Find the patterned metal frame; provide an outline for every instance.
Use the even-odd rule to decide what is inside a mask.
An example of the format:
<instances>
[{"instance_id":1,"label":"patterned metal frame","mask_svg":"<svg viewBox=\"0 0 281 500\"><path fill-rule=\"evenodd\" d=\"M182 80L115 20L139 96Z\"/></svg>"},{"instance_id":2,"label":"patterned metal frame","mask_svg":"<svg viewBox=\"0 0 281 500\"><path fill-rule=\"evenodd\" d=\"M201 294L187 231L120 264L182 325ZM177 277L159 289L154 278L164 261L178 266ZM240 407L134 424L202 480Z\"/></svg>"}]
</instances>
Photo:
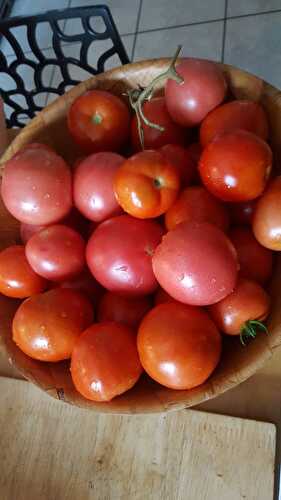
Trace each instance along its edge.
<instances>
[{"instance_id":1,"label":"patterned metal frame","mask_svg":"<svg viewBox=\"0 0 281 500\"><path fill-rule=\"evenodd\" d=\"M27 17L15 17L0 22L0 32L2 37L7 39L14 51L16 59L9 64L0 46L0 73L6 73L15 80L16 88L12 90L0 89L3 100L13 110L7 121L8 127L22 127L26 124L21 121L22 113L32 119L43 107L34 102L34 97L41 92L50 92L59 95L63 95L66 89L80 82L72 78L69 72L68 64L74 65L83 69L94 75L104 71L104 63L113 55L118 54L121 64L126 64L130 62L108 6L99 5L91 7L81 7L50 11L44 14ZM52 32L52 47L56 56L48 58L39 46L36 37L36 28L38 23L48 22ZM95 68L88 64L87 55L90 46L94 40L108 40L112 40L113 46L99 57ZM43 69L50 65L60 68L63 80L56 88L44 85L43 78ZM26 25L27 37L31 50L37 61L31 60L25 52L10 29ZM70 35L64 34L58 22L76 18L81 20L84 32L80 34ZM17 71L18 66L22 64L27 65L34 70L34 89L27 90L23 79ZM65 56L61 45L80 41L81 45L79 59ZM91 25L90 19L96 17L102 18L105 26L105 31L101 33L95 31ZM21 95L25 97L27 104L27 110L12 99L16 95Z\"/></svg>"}]
</instances>

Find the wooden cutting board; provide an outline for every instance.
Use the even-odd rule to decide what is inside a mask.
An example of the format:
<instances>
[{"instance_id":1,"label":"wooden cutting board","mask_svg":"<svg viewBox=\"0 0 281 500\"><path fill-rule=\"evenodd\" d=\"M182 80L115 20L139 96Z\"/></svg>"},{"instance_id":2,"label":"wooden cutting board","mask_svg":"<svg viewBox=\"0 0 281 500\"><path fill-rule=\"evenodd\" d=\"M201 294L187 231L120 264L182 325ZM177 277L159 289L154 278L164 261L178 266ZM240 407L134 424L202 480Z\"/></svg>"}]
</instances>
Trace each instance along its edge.
<instances>
[{"instance_id":1,"label":"wooden cutting board","mask_svg":"<svg viewBox=\"0 0 281 500\"><path fill-rule=\"evenodd\" d=\"M0 377L0 500L184 500L273 500L275 444L275 426L271 424L189 410L160 415L140 416L120 416L96 415L52 399L28 382Z\"/></svg>"}]
</instances>

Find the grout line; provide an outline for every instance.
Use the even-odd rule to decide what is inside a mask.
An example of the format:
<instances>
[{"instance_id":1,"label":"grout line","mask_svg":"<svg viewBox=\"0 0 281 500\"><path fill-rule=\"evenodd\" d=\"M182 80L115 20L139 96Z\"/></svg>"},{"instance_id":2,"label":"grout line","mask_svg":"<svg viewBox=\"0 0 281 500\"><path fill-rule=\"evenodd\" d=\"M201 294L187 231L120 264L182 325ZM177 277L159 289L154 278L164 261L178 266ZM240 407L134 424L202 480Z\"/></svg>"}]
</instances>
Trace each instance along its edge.
<instances>
[{"instance_id":1,"label":"grout line","mask_svg":"<svg viewBox=\"0 0 281 500\"><path fill-rule=\"evenodd\" d=\"M224 13L223 29L222 38L222 43L221 58L221 62L224 63L225 51L226 32L227 24L227 16L228 4L228 0L225 0Z\"/></svg>"},{"instance_id":2,"label":"grout line","mask_svg":"<svg viewBox=\"0 0 281 500\"><path fill-rule=\"evenodd\" d=\"M136 26L134 36L133 45L131 55L131 62L133 62L135 53L136 42L137 40L138 32L140 21L143 0L140 0L138 12Z\"/></svg>"}]
</instances>

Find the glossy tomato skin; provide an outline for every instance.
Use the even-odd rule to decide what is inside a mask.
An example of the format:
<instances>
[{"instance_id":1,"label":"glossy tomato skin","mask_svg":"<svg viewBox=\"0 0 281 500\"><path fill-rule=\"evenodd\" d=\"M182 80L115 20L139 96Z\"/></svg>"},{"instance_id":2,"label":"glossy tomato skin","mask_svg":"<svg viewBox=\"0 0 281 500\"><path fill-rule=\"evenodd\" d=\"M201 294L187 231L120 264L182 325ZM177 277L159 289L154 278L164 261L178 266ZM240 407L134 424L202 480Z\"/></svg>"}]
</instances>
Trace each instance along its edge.
<instances>
[{"instance_id":1,"label":"glossy tomato skin","mask_svg":"<svg viewBox=\"0 0 281 500\"><path fill-rule=\"evenodd\" d=\"M101 222L115 215L121 214L122 210L117 201L114 194L113 187L114 177L118 169L124 162L125 158L115 153L107 152L101 152L91 155L81 162L76 169L74 176L74 204L83 215L89 219L96 222Z\"/></svg>"},{"instance_id":2,"label":"glossy tomato skin","mask_svg":"<svg viewBox=\"0 0 281 500\"><path fill-rule=\"evenodd\" d=\"M118 97L109 92L100 90L91 90L80 96L74 101L68 113L67 121L69 130L76 143L85 151L91 153L103 151L119 151L125 144L129 136L130 118L130 113L125 103Z\"/></svg>"},{"instance_id":3,"label":"glossy tomato skin","mask_svg":"<svg viewBox=\"0 0 281 500\"><path fill-rule=\"evenodd\" d=\"M34 225L23 223L21 223L20 226L20 234L21 240L23 244L26 244L29 239L35 234L46 228L48 226L42 225Z\"/></svg>"},{"instance_id":4,"label":"glossy tomato skin","mask_svg":"<svg viewBox=\"0 0 281 500\"><path fill-rule=\"evenodd\" d=\"M176 144L167 144L159 149L169 163L173 164L177 169L180 175L180 179L182 187L190 185L193 180L195 179L197 171L197 164L194 160L194 155L188 149Z\"/></svg>"},{"instance_id":5,"label":"glossy tomato skin","mask_svg":"<svg viewBox=\"0 0 281 500\"><path fill-rule=\"evenodd\" d=\"M237 226L230 231L229 236L237 252L239 264L240 264L239 275L252 280L264 285L270 278L272 274L273 260L273 255L271 251L263 247L255 238L250 228L246 227Z\"/></svg>"},{"instance_id":6,"label":"glossy tomato skin","mask_svg":"<svg viewBox=\"0 0 281 500\"><path fill-rule=\"evenodd\" d=\"M174 121L179 124L188 127L192 127L198 125L205 117L208 113L222 102L225 96L226 90L226 83L222 71L216 63L204 60L187 58L177 65L176 70L179 75L184 79L184 82L179 84L176 81L168 79L165 88L165 98L168 111Z\"/></svg>"},{"instance_id":7,"label":"glossy tomato skin","mask_svg":"<svg viewBox=\"0 0 281 500\"><path fill-rule=\"evenodd\" d=\"M85 262L84 251L85 253L85 244L80 234L75 231L71 228L63 225L57 224L46 228L32 236L26 244L26 256L30 265L35 272L47 279L55 281L62 281L79 274L83 269Z\"/></svg>"},{"instance_id":8,"label":"glossy tomato skin","mask_svg":"<svg viewBox=\"0 0 281 500\"><path fill-rule=\"evenodd\" d=\"M142 219L158 217L164 213L172 205L176 198L180 187L180 176L178 171L175 166L167 161L167 160L159 151L143 151L134 155L125 161L116 173L114 183L114 189L117 200L124 211L135 217Z\"/></svg>"},{"instance_id":9,"label":"glossy tomato skin","mask_svg":"<svg viewBox=\"0 0 281 500\"><path fill-rule=\"evenodd\" d=\"M89 269L100 284L110 291L123 294L129 296L136 296L150 294L157 288L157 283L152 268L152 256L163 235L163 230L157 222L139 220L127 215L122 215L108 220L99 225L92 235L88 243L86 250L86 258Z\"/></svg>"},{"instance_id":10,"label":"glossy tomato skin","mask_svg":"<svg viewBox=\"0 0 281 500\"><path fill-rule=\"evenodd\" d=\"M217 302L233 291L236 283L238 265L236 252L231 242L219 228L209 223L189 223L183 222L164 236L161 243L157 248L152 259L154 274L161 287L176 300L187 304L201 306L207 305Z\"/></svg>"},{"instance_id":11,"label":"glossy tomato skin","mask_svg":"<svg viewBox=\"0 0 281 500\"><path fill-rule=\"evenodd\" d=\"M272 163L272 153L270 147L260 138L249 132L241 130L237 130L217 137L205 148L200 158L199 167L200 175L203 183L209 191L223 201L240 202L248 201L256 198L261 195L264 190L271 171Z\"/></svg>"},{"instance_id":12,"label":"glossy tomato skin","mask_svg":"<svg viewBox=\"0 0 281 500\"><path fill-rule=\"evenodd\" d=\"M205 382L217 366L221 355L221 337L214 323L203 309L174 302L157 305L145 316L140 325L137 340L138 351L142 365L147 373L155 380L164 386L174 389L191 389Z\"/></svg>"},{"instance_id":13,"label":"glossy tomato skin","mask_svg":"<svg viewBox=\"0 0 281 500\"><path fill-rule=\"evenodd\" d=\"M166 213L165 216L165 223L167 230L175 229L176 225L182 222L208 222L214 224L222 230L227 231L229 224L229 217L226 206L212 195L202 186L191 186L182 191L176 201Z\"/></svg>"},{"instance_id":14,"label":"glossy tomato skin","mask_svg":"<svg viewBox=\"0 0 281 500\"><path fill-rule=\"evenodd\" d=\"M240 278L235 289L232 293L216 304L214 304L208 308L210 314L219 329L226 334L231 335L240 335L246 322L250 320L257 320L261 321L265 320L269 313L270 307L270 298L266 291L257 283L253 281L244 278Z\"/></svg>"},{"instance_id":15,"label":"glossy tomato skin","mask_svg":"<svg viewBox=\"0 0 281 500\"><path fill-rule=\"evenodd\" d=\"M278 176L270 182L267 189L257 202L253 220L253 231L256 238L260 244L269 249L277 251L281 251L281 176Z\"/></svg>"},{"instance_id":16,"label":"glossy tomato skin","mask_svg":"<svg viewBox=\"0 0 281 500\"><path fill-rule=\"evenodd\" d=\"M103 287L95 280L93 276L87 268L84 268L81 273L71 279L60 282L54 282L53 285L54 288L57 287L67 288L75 290L86 295L86 296L93 304L97 304L104 292Z\"/></svg>"},{"instance_id":17,"label":"glossy tomato skin","mask_svg":"<svg viewBox=\"0 0 281 500\"><path fill-rule=\"evenodd\" d=\"M233 203L228 205L229 210L232 224L237 225L252 225L253 220L255 208L257 203L257 199L253 200L240 203Z\"/></svg>"},{"instance_id":18,"label":"glossy tomato skin","mask_svg":"<svg viewBox=\"0 0 281 500\"><path fill-rule=\"evenodd\" d=\"M183 128L172 120L169 114L166 106L164 97L156 97L148 101L146 101L142 107L144 116L152 122L161 126L166 130L160 131L147 125L142 121L144 137L144 149L157 149L168 143L183 145L186 143L188 134ZM141 151L142 149L139 137L136 114L132 120L131 129L131 140L134 152Z\"/></svg>"},{"instance_id":19,"label":"glossy tomato skin","mask_svg":"<svg viewBox=\"0 0 281 500\"><path fill-rule=\"evenodd\" d=\"M24 223L38 225L45 225L54 223L67 215L71 208L72 204L72 189L71 172L64 160L48 147L36 143L35 145L31 144L27 146L20 151L12 158L6 162L2 180L1 191L2 198L5 205L8 210L15 218Z\"/></svg>"},{"instance_id":20,"label":"glossy tomato skin","mask_svg":"<svg viewBox=\"0 0 281 500\"><path fill-rule=\"evenodd\" d=\"M160 286L156 292L155 291L154 298L154 304L155 306L159 304L170 302L175 302L175 298L174 300L165 290L163 290Z\"/></svg>"},{"instance_id":21,"label":"glossy tomato skin","mask_svg":"<svg viewBox=\"0 0 281 500\"><path fill-rule=\"evenodd\" d=\"M26 258L24 246L20 245L14 245L5 249L0 252L0 293L7 296L22 299L41 292L46 288L47 284L45 280L36 274L30 266Z\"/></svg>"},{"instance_id":22,"label":"glossy tomato skin","mask_svg":"<svg viewBox=\"0 0 281 500\"><path fill-rule=\"evenodd\" d=\"M111 292L106 292L101 299L99 303L97 317L99 322L116 322L125 324L135 329L139 324L141 320L151 307L151 301L149 297L128 298Z\"/></svg>"},{"instance_id":23,"label":"glossy tomato skin","mask_svg":"<svg viewBox=\"0 0 281 500\"><path fill-rule=\"evenodd\" d=\"M139 359L136 346L136 336L133 330L127 326L119 323L109 322L104 322L90 326L81 336L76 343L72 354L71 363L71 373L74 384L78 392L88 399L95 401L109 401L116 396L120 395L134 386L143 371Z\"/></svg>"},{"instance_id":24,"label":"glossy tomato skin","mask_svg":"<svg viewBox=\"0 0 281 500\"><path fill-rule=\"evenodd\" d=\"M203 148L214 139L217 135L226 133L234 130L241 129L253 133L266 141L269 133L269 127L266 113L260 104L252 101L242 100L237 100L223 104L216 108L208 114L201 124L200 129L200 141Z\"/></svg>"},{"instance_id":25,"label":"glossy tomato skin","mask_svg":"<svg viewBox=\"0 0 281 500\"><path fill-rule=\"evenodd\" d=\"M58 288L40 294L34 295L23 302L18 309L13 320L13 340L24 353L33 358L42 361L55 362L70 358L76 339L93 321L93 310L92 306L85 296L74 290Z\"/></svg>"}]
</instances>

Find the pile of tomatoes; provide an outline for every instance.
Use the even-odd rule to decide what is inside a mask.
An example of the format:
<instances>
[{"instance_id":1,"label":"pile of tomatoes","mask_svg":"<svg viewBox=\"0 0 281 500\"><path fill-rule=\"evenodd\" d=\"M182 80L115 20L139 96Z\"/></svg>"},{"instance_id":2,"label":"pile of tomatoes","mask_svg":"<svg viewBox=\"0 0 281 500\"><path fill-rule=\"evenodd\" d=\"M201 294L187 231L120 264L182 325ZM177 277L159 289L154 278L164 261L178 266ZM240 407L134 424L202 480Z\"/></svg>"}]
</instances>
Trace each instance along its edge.
<instances>
[{"instance_id":1,"label":"pile of tomatoes","mask_svg":"<svg viewBox=\"0 0 281 500\"><path fill-rule=\"evenodd\" d=\"M144 371L157 382L172 389L190 389L203 383L215 369L222 355L222 334L241 336L242 340L254 336L259 329L267 330L263 323L270 311L270 299L266 286L272 274L274 250L281 250L281 177L273 177L267 115L261 105L255 102L232 100L221 67L208 61L185 59L175 68L182 81L166 80L164 97L151 97L143 103L141 116L132 115L125 100L103 90L92 90L77 98L68 111L67 126L82 155L70 168L61 156L47 145L35 143L27 145L5 164L1 190L4 205L20 223L21 244L4 249L0 254L0 290L2 294L22 300L13 319L13 340L26 355L43 362L58 362L69 358L72 379L77 390L86 398L97 401L108 401L132 388ZM144 150L139 135L140 126L143 134Z\"/></svg>"}]
</instances>

